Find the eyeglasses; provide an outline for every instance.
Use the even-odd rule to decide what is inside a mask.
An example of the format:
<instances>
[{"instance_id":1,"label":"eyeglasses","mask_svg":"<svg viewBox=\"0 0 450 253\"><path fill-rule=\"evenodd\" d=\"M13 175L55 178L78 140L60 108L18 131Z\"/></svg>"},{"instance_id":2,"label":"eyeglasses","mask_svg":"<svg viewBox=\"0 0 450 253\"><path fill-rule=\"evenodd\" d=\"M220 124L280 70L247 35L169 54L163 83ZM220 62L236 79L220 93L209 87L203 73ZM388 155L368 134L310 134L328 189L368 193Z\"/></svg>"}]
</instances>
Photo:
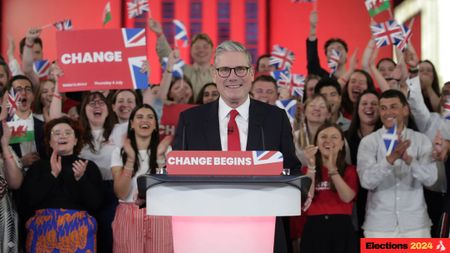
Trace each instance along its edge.
<instances>
[{"instance_id":1,"label":"eyeglasses","mask_svg":"<svg viewBox=\"0 0 450 253\"><path fill-rule=\"evenodd\" d=\"M32 93L32 91L33 91L31 87L18 87L14 88L15 92L18 93L26 92L27 93Z\"/></svg>"},{"instance_id":2,"label":"eyeglasses","mask_svg":"<svg viewBox=\"0 0 450 253\"><path fill-rule=\"evenodd\" d=\"M101 100L96 100L89 102L87 105L91 107L99 106L100 107L105 105L106 104L105 101Z\"/></svg>"},{"instance_id":3,"label":"eyeglasses","mask_svg":"<svg viewBox=\"0 0 450 253\"><path fill-rule=\"evenodd\" d=\"M219 76L223 78L226 78L230 76L231 72L231 70L234 70L235 75L239 77L245 77L247 74L250 67L246 66L239 66L232 68L228 67L224 67L216 68L216 70Z\"/></svg>"},{"instance_id":4,"label":"eyeglasses","mask_svg":"<svg viewBox=\"0 0 450 253\"><path fill-rule=\"evenodd\" d=\"M70 130L62 131L56 130L51 132L51 135L57 138L64 137L69 137L74 135L74 131Z\"/></svg>"}]
</instances>

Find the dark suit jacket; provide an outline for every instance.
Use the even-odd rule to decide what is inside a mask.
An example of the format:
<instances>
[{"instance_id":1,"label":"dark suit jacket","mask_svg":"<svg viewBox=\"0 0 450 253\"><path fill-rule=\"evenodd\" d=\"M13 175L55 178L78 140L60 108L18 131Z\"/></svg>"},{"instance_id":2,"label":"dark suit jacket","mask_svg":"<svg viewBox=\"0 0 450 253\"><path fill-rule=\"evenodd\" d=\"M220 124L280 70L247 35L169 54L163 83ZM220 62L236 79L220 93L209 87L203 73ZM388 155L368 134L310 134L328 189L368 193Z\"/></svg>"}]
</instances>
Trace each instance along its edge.
<instances>
[{"instance_id":1,"label":"dark suit jacket","mask_svg":"<svg viewBox=\"0 0 450 253\"><path fill-rule=\"evenodd\" d=\"M247 146L245 150L276 150L281 152L284 157L284 168L290 168L292 173L298 173L301 165L295 154L295 150L291 127L285 111L277 107L251 99L249 109L249 120ZM180 115L173 145L173 150L222 150L219 131L218 100L196 107L191 108L181 113Z\"/></svg>"}]
</instances>

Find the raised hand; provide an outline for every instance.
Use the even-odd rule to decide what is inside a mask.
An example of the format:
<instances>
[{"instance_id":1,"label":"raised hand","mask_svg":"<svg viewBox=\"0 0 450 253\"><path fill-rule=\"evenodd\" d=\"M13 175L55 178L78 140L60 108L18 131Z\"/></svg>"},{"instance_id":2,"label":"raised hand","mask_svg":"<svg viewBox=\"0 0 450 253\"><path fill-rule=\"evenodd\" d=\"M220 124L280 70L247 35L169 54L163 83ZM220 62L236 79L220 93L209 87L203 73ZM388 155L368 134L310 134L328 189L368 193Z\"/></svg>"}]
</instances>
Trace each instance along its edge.
<instances>
[{"instance_id":1,"label":"raised hand","mask_svg":"<svg viewBox=\"0 0 450 253\"><path fill-rule=\"evenodd\" d=\"M305 146L304 152L305 158L306 158L308 162L307 166L309 167L307 168L315 168L316 164L316 161L315 156L318 150L318 148L317 146L309 145L306 148Z\"/></svg>"},{"instance_id":2,"label":"raised hand","mask_svg":"<svg viewBox=\"0 0 450 253\"><path fill-rule=\"evenodd\" d=\"M443 139L441 135L440 130L438 130L435 137L433 141L433 146L432 157L436 160L441 161L445 161L447 157L448 151L448 142L444 139Z\"/></svg>"},{"instance_id":3,"label":"raised hand","mask_svg":"<svg viewBox=\"0 0 450 253\"><path fill-rule=\"evenodd\" d=\"M408 166L412 159L406 152L406 151L409 147L411 145L411 141L409 140L404 140L399 136L397 145L393 150L389 156L387 156L387 159L390 164L394 164L394 163L397 159L401 159L408 163ZM405 152L406 154L406 155L404 154Z\"/></svg>"},{"instance_id":4,"label":"raised hand","mask_svg":"<svg viewBox=\"0 0 450 253\"><path fill-rule=\"evenodd\" d=\"M76 160L72 165L72 169L74 173L75 180L78 181L79 181L84 174L86 170L88 161L86 160Z\"/></svg>"},{"instance_id":5,"label":"raised hand","mask_svg":"<svg viewBox=\"0 0 450 253\"><path fill-rule=\"evenodd\" d=\"M30 45L34 44L34 40L39 37L42 30L43 29L37 28L30 28L27 32L26 37L26 41L28 45Z\"/></svg>"},{"instance_id":6,"label":"raised hand","mask_svg":"<svg viewBox=\"0 0 450 253\"><path fill-rule=\"evenodd\" d=\"M152 18L149 18L148 22L148 26L151 31L152 31L159 37L163 32L161 24Z\"/></svg>"},{"instance_id":7,"label":"raised hand","mask_svg":"<svg viewBox=\"0 0 450 253\"><path fill-rule=\"evenodd\" d=\"M127 155L127 160L133 161L133 163L136 157L136 154L131 145L131 143L130 139L126 138L124 141L123 147L124 151Z\"/></svg>"},{"instance_id":8,"label":"raised hand","mask_svg":"<svg viewBox=\"0 0 450 253\"><path fill-rule=\"evenodd\" d=\"M60 173L62 169L61 161L61 157L59 156L55 150L54 150L50 158L51 172L52 176L53 175L56 179Z\"/></svg>"}]
</instances>

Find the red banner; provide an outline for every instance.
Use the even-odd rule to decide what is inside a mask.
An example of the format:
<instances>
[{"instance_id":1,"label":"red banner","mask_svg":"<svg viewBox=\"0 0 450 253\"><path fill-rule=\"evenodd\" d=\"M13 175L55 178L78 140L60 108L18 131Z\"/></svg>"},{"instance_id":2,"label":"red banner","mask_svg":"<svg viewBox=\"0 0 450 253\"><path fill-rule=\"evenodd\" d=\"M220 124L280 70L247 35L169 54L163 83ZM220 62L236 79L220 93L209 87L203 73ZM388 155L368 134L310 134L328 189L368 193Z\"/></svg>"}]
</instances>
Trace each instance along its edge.
<instances>
[{"instance_id":1,"label":"red banner","mask_svg":"<svg viewBox=\"0 0 450 253\"><path fill-rule=\"evenodd\" d=\"M164 105L163 110L162 117L160 123L159 129L160 135L160 140L162 140L165 136L170 135L174 135L175 133L176 127L178 123L179 115L182 112L196 105L190 104L173 104L171 105Z\"/></svg>"},{"instance_id":2,"label":"red banner","mask_svg":"<svg viewBox=\"0 0 450 253\"><path fill-rule=\"evenodd\" d=\"M283 164L283 155L278 151L171 151L168 155L166 159L168 174L187 175L281 175Z\"/></svg>"},{"instance_id":3,"label":"red banner","mask_svg":"<svg viewBox=\"0 0 450 253\"><path fill-rule=\"evenodd\" d=\"M65 74L60 79L58 84L60 92L94 90L125 89L143 89L148 87L147 74L141 72L141 67L144 60L146 60L146 42L145 29L126 29L109 29L62 31L56 33L57 59L59 65Z\"/></svg>"},{"instance_id":4,"label":"red banner","mask_svg":"<svg viewBox=\"0 0 450 253\"><path fill-rule=\"evenodd\" d=\"M383 253L418 252L450 252L450 238L363 238L361 240L360 253Z\"/></svg>"}]
</instances>

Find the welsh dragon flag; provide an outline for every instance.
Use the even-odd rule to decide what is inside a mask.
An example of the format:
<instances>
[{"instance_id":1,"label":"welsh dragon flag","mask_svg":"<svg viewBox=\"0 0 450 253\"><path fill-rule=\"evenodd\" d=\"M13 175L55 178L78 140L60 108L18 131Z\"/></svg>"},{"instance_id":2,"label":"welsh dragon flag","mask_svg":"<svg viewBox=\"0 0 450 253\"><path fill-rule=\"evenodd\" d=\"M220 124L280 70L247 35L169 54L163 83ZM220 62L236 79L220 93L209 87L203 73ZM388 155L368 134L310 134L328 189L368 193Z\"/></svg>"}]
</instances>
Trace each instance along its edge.
<instances>
[{"instance_id":1,"label":"welsh dragon flag","mask_svg":"<svg viewBox=\"0 0 450 253\"><path fill-rule=\"evenodd\" d=\"M365 4L366 8L368 11L370 16L373 17L385 10L387 10L390 8L390 4L389 0L365 0Z\"/></svg>"},{"instance_id":2,"label":"welsh dragon flag","mask_svg":"<svg viewBox=\"0 0 450 253\"><path fill-rule=\"evenodd\" d=\"M12 128L11 133L10 144L18 143L27 142L33 141L35 139L35 135L33 125L33 121L32 119L28 119L24 120L20 119L21 120L11 121L7 122L8 126Z\"/></svg>"}]
</instances>

